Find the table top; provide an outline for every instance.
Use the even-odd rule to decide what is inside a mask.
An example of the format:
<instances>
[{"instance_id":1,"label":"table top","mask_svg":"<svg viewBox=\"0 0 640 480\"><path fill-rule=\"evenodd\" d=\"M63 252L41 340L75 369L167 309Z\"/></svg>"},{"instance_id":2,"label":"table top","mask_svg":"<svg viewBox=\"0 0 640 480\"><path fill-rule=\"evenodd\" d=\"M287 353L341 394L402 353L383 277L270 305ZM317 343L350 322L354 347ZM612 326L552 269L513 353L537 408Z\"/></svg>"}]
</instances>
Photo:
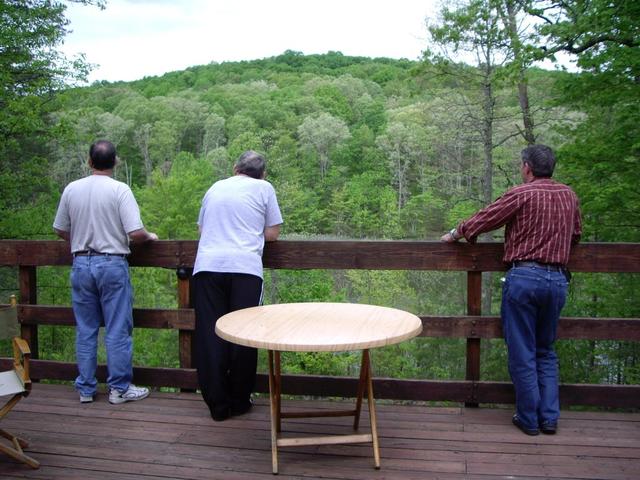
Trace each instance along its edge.
<instances>
[{"instance_id":1,"label":"table top","mask_svg":"<svg viewBox=\"0 0 640 480\"><path fill-rule=\"evenodd\" d=\"M289 303L255 307L234 311L219 318L216 324L216 332L221 338L240 345L279 351L340 351L365 349L394 344L417 336L423 330L420 318L410 313L392 308L362 304L338 303Z\"/></svg>"}]
</instances>

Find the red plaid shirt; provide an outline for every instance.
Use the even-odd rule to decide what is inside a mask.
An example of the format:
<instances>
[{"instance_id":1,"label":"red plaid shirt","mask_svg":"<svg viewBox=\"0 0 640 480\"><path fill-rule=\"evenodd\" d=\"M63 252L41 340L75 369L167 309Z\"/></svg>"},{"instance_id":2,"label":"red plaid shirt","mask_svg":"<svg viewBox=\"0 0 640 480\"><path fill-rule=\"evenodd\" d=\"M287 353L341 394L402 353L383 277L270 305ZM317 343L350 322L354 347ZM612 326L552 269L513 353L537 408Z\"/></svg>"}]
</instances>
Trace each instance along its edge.
<instances>
[{"instance_id":1,"label":"red plaid shirt","mask_svg":"<svg viewBox=\"0 0 640 480\"><path fill-rule=\"evenodd\" d=\"M540 178L512 188L490 205L480 211L457 227L459 234L464 236L470 243L474 243L479 234L494 230L505 225L505 247L503 261L509 263L519 260L564 265L568 263L571 245L579 241L581 233L581 220L578 200L576 194L567 186L547 178Z\"/></svg>"}]
</instances>

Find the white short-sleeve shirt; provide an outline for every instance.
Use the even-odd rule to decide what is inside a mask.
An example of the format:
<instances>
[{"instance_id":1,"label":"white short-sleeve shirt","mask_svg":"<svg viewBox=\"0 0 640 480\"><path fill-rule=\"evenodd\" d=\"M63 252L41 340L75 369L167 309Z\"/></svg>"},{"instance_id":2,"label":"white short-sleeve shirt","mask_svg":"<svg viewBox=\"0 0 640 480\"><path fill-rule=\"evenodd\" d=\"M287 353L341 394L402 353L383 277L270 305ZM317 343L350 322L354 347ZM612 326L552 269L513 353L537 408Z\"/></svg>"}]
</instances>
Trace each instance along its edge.
<instances>
[{"instance_id":1,"label":"white short-sleeve shirt","mask_svg":"<svg viewBox=\"0 0 640 480\"><path fill-rule=\"evenodd\" d=\"M198 221L201 232L194 268L194 274L201 271L250 274L263 278L262 256L264 245L264 228L282 224L282 218L274 188L269 182L242 175L237 175L217 182L208 190L203 199Z\"/></svg>"},{"instance_id":2,"label":"white short-sleeve shirt","mask_svg":"<svg viewBox=\"0 0 640 480\"><path fill-rule=\"evenodd\" d=\"M64 190L57 211L53 226L56 229L70 233L71 252L85 251L91 249L100 253L123 254L130 254L128 233L144 228L137 203L129 186L106 175L91 175L70 183Z\"/></svg>"}]
</instances>

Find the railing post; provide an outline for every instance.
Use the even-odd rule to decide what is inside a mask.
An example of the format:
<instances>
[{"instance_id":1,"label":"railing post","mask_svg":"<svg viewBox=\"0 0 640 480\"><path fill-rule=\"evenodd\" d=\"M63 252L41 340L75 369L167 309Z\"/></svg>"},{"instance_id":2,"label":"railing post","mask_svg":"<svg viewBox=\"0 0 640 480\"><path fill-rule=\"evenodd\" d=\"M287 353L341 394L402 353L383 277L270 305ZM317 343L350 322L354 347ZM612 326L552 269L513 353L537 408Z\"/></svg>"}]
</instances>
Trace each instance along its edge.
<instances>
[{"instance_id":1,"label":"railing post","mask_svg":"<svg viewBox=\"0 0 640 480\"><path fill-rule=\"evenodd\" d=\"M35 266L19 266L19 281L20 303L25 304L37 304L37 278ZM35 359L39 358L38 345L38 325L21 325L21 337L26 340L29 345L31 352L31 358Z\"/></svg>"},{"instance_id":2,"label":"railing post","mask_svg":"<svg viewBox=\"0 0 640 480\"><path fill-rule=\"evenodd\" d=\"M191 368L195 365L194 336L192 330L181 330L179 332L179 360L181 368ZM178 297L178 308L191 308L190 287L190 279L192 275L193 269L183 267L179 267L176 271L178 279L177 291Z\"/></svg>"},{"instance_id":3,"label":"railing post","mask_svg":"<svg viewBox=\"0 0 640 480\"><path fill-rule=\"evenodd\" d=\"M480 379L480 347L481 343L479 338L467 338L466 355L466 379L473 382L472 386L471 401L465 403L465 407L478 407L477 396L477 383ZM478 271L469 271L467 274L467 314L475 316L481 315L482 290L482 272Z\"/></svg>"}]
</instances>

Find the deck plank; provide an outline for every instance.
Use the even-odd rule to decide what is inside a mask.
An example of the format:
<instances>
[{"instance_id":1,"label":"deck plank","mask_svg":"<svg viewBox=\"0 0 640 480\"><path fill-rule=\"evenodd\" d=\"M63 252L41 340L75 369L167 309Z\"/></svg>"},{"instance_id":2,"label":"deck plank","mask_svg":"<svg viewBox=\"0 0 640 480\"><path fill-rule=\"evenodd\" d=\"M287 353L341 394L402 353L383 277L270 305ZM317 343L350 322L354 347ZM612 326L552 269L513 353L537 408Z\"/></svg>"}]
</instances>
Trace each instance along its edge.
<instances>
[{"instance_id":1,"label":"deck plank","mask_svg":"<svg viewBox=\"0 0 640 480\"><path fill-rule=\"evenodd\" d=\"M372 449L368 444L313 446L280 449L280 478L353 480L378 479L442 479L495 480L507 477L517 480L560 479L595 479L628 480L640 478L640 413L563 411L558 435L527 437L510 424L511 410L507 408L470 408L405 405L391 405L381 402L377 405L382 467L378 472L373 468ZM35 471L0 454L0 479L76 479L90 480L223 479L240 480L272 478L269 413L267 401L259 397L251 413L222 422L213 422L198 393L154 393L145 401L112 406L102 393L93 404L80 404L71 386L35 384L31 395L20 403L1 423L0 427L18 434L29 441L28 453L41 462L41 468ZM349 418L283 419L283 431L298 436L353 432ZM297 410L343 408L342 402L286 400L283 407ZM361 428L366 431L368 423L364 410Z\"/></svg>"}]
</instances>

